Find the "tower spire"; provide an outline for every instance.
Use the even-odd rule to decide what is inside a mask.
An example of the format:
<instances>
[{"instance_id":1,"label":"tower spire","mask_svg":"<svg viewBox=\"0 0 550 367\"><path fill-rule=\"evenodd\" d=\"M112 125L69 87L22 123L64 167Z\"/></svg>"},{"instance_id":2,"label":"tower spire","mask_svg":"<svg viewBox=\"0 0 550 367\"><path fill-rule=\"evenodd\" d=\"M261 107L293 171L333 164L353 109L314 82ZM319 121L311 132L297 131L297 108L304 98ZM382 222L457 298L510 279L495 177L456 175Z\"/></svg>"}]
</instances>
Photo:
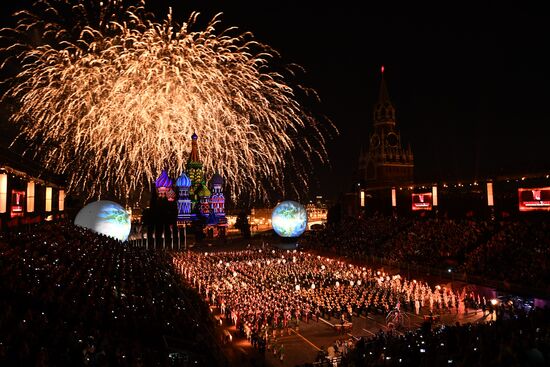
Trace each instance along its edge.
<instances>
[{"instance_id":1,"label":"tower spire","mask_svg":"<svg viewBox=\"0 0 550 367\"><path fill-rule=\"evenodd\" d=\"M363 174L362 178L369 187L383 187L392 186L402 182L412 182L413 178L414 159L410 150L404 150L400 133L396 126L396 111L390 100L387 86L385 78L385 67L381 66L380 70L381 74L379 97L374 106L373 121L373 128L369 138L369 150L364 155L360 154L359 169Z\"/></svg>"},{"instance_id":2,"label":"tower spire","mask_svg":"<svg viewBox=\"0 0 550 367\"><path fill-rule=\"evenodd\" d=\"M192 135L192 148L188 161L188 163L193 162L200 162L199 156L198 147L197 141L198 137L195 132Z\"/></svg>"},{"instance_id":3,"label":"tower spire","mask_svg":"<svg viewBox=\"0 0 550 367\"><path fill-rule=\"evenodd\" d=\"M202 163L199 157L198 142L197 144L198 137L196 133L193 133L191 137L192 139L192 148L186 166L187 172L186 172L191 181L191 186L189 190L189 196L193 202L193 206L192 210L194 210L195 203L199 200L196 196L203 180L204 173Z\"/></svg>"},{"instance_id":4,"label":"tower spire","mask_svg":"<svg viewBox=\"0 0 550 367\"><path fill-rule=\"evenodd\" d=\"M388 90L384 76L385 69L383 65L381 68L381 80L378 101L374 109L374 125L385 124L395 125L395 110L390 100Z\"/></svg>"},{"instance_id":5,"label":"tower spire","mask_svg":"<svg viewBox=\"0 0 550 367\"><path fill-rule=\"evenodd\" d=\"M381 82L380 86L378 104L383 104L387 103L391 104L387 87L384 76L385 67L382 64L381 69Z\"/></svg>"}]
</instances>

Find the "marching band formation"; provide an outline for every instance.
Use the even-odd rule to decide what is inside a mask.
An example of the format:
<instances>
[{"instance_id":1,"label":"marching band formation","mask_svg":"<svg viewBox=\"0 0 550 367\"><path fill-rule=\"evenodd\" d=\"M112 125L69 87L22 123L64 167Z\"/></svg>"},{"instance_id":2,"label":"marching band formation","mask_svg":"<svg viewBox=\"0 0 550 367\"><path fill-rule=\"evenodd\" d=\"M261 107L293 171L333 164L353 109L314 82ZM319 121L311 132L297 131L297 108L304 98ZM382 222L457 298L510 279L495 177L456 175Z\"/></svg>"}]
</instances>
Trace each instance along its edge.
<instances>
[{"instance_id":1,"label":"marching band formation","mask_svg":"<svg viewBox=\"0 0 550 367\"><path fill-rule=\"evenodd\" d=\"M268 343L273 335L288 333L301 322L313 320L336 318L343 324L351 322L353 315L381 314L385 316L402 309L418 314L422 311L467 313L468 306L482 303L486 300L464 289L460 291L441 286L431 287L425 282L404 279L399 275L390 275L381 270L375 270L295 250L291 251L268 247L257 248L239 251L206 253L190 252L173 254L173 263L177 271L182 274L186 282L192 286L213 306L218 306L222 314L254 343Z\"/></svg>"}]
</instances>

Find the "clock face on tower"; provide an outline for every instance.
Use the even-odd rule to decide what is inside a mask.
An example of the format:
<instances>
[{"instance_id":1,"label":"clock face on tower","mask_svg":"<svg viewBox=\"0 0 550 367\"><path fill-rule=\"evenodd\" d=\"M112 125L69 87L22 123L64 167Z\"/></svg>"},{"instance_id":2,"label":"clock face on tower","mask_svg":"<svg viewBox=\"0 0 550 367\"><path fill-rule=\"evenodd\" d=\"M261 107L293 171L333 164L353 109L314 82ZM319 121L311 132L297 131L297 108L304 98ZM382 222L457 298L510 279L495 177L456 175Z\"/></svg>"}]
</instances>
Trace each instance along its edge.
<instances>
[{"instance_id":1,"label":"clock face on tower","mask_svg":"<svg viewBox=\"0 0 550 367\"><path fill-rule=\"evenodd\" d=\"M379 136L375 133L371 136L370 143L372 149L376 149L380 144L380 140Z\"/></svg>"},{"instance_id":2,"label":"clock face on tower","mask_svg":"<svg viewBox=\"0 0 550 367\"><path fill-rule=\"evenodd\" d=\"M387 135L386 139L388 146L393 147L397 147L398 143L398 138L396 134L392 132L391 132Z\"/></svg>"}]
</instances>

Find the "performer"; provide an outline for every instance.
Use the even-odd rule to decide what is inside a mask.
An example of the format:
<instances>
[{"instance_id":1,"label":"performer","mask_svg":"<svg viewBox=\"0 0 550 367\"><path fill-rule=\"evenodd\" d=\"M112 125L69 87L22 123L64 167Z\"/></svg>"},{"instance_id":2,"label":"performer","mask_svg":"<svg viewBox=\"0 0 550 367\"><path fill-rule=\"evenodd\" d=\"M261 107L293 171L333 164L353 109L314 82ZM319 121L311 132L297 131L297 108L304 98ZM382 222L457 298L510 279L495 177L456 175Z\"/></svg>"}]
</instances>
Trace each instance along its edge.
<instances>
[{"instance_id":1,"label":"performer","mask_svg":"<svg viewBox=\"0 0 550 367\"><path fill-rule=\"evenodd\" d=\"M393 310L389 311L389 312L386 317L386 320L388 328L392 328L395 326L401 326L402 324L402 314L400 310L400 303L398 302Z\"/></svg>"}]
</instances>

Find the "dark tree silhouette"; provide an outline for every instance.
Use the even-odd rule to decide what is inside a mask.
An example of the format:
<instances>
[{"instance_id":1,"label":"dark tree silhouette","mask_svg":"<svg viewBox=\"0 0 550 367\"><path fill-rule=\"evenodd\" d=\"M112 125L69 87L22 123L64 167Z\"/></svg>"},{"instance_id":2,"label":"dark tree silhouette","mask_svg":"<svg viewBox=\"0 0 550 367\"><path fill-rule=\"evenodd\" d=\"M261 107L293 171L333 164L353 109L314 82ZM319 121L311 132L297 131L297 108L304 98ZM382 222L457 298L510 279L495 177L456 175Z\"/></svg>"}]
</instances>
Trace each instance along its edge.
<instances>
[{"instance_id":1,"label":"dark tree silhouette","mask_svg":"<svg viewBox=\"0 0 550 367\"><path fill-rule=\"evenodd\" d=\"M250 226L246 212L240 212L236 220L235 227L235 228L239 229L244 238L250 238L251 235Z\"/></svg>"}]
</instances>

